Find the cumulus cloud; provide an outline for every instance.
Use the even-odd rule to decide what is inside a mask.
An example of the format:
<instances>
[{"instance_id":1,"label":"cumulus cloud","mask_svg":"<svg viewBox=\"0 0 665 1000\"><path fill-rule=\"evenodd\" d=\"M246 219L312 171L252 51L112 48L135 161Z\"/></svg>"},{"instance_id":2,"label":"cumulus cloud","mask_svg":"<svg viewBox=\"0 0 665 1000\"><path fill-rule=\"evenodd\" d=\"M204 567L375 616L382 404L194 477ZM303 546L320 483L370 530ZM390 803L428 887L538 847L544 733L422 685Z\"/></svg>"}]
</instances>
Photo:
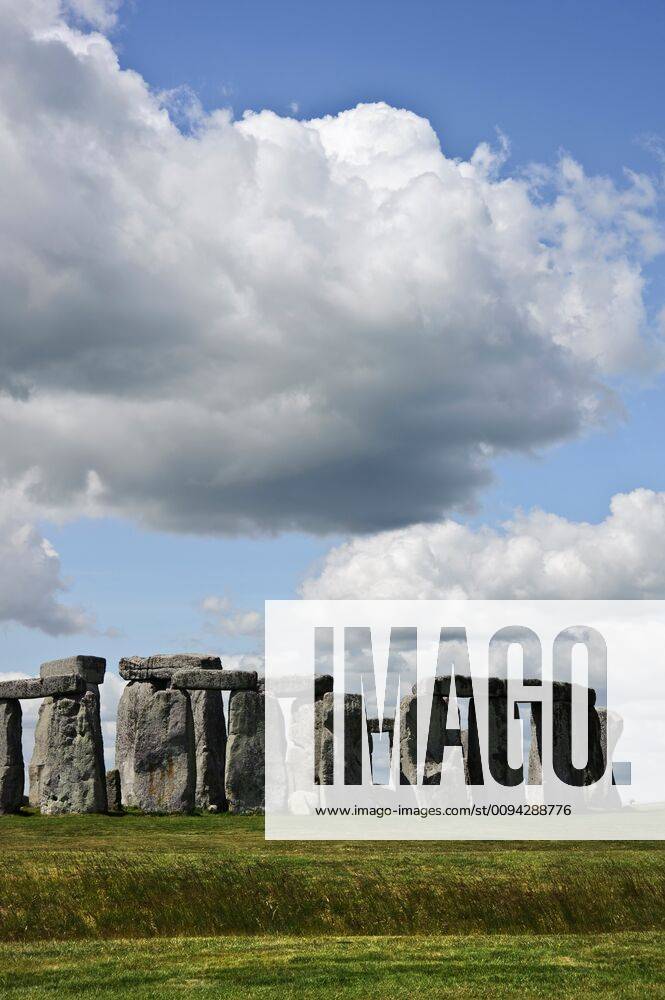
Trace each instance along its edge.
<instances>
[{"instance_id":1,"label":"cumulus cloud","mask_svg":"<svg viewBox=\"0 0 665 1000\"><path fill-rule=\"evenodd\" d=\"M122 4L122 0L66 0L65 7L73 16L95 28L106 31L116 25L118 11Z\"/></svg>"},{"instance_id":2,"label":"cumulus cloud","mask_svg":"<svg viewBox=\"0 0 665 1000\"><path fill-rule=\"evenodd\" d=\"M3 569L0 579L0 623L15 623L40 629L51 635L59 635L95 631L94 620L84 609L63 603L60 599L67 587L62 577L59 555L51 544L22 512L14 506L15 496L0 496L0 564Z\"/></svg>"},{"instance_id":3,"label":"cumulus cloud","mask_svg":"<svg viewBox=\"0 0 665 1000\"><path fill-rule=\"evenodd\" d=\"M255 637L263 635L263 615L256 610L248 609L238 609L228 596L209 595L203 599L201 607L206 619L207 626L220 634L236 637Z\"/></svg>"},{"instance_id":4,"label":"cumulus cloud","mask_svg":"<svg viewBox=\"0 0 665 1000\"><path fill-rule=\"evenodd\" d=\"M346 599L601 599L660 599L665 597L665 563L662 556L665 533L665 493L639 489L612 497L608 517L598 524L572 521L537 509L527 513L519 512L499 529L475 528L449 520L382 533L370 538L359 538L331 550L319 575L304 582L301 595L307 598Z\"/></svg>"},{"instance_id":5,"label":"cumulus cloud","mask_svg":"<svg viewBox=\"0 0 665 1000\"><path fill-rule=\"evenodd\" d=\"M31 474L30 500L41 509L75 515L83 509L134 518L153 528L207 533L289 529L371 531L437 519L468 502L488 480L496 453L536 449L574 436L603 419L617 406L606 380L618 371L660 362L660 346L651 342L643 297L645 261L662 250L654 185L644 176L627 175L624 185L588 175L570 158L516 177L505 174L506 149L481 145L468 162L449 158L427 120L384 104L362 105L335 116L301 122L265 111L234 121L225 110L205 115L190 97L155 95L138 73L121 69L109 39L68 25L51 0L0 0L0 185L9 195L1 204L0 293L3 304L0 386L0 477L11 483ZM79 0L76 11L104 29L115 5Z\"/></svg>"}]
</instances>

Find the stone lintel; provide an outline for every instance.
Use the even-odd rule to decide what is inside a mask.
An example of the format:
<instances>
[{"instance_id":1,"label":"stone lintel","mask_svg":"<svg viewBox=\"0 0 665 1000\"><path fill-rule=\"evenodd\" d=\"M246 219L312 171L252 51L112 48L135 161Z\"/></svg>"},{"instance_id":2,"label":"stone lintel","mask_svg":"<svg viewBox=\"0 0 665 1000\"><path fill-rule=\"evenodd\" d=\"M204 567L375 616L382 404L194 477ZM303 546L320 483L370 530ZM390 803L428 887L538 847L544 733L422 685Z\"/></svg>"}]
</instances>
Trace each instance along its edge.
<instances>
[{"instance_id":1,"label":"stone lintel","mask_svg":"<svg viewBox=\"0 0 665 1000\"><path fill-rule=\"evenodd\" d=\"M78 655L45 662L40 665L40 678L61 677L65 675L78 675L84 678L88 684L103 684L106 666L106 658L90 655Z\"/></svg>"},{"instance_id":2,"label":"stone lintel","mask_svg":"<svg viewBox=\"0 0 665 1000\"><path fill-rule=\"evenodd\" d=\"M136 656L127 657L120 660L119 667L120 676L125 680L144 681L156 680L169 682L175 672L183 669L192 670L206 670L213 671L222 669L222 665L219 657L212 654L155 654L146 657Z\"/></svg>"},{"instance_id":3,"label":"stone lintel","mask_svg":"<svg viewBox=\"0 0 665 1000\"><path fill-rule=\"evenodd\" d=\"M172 687L181 689L202 690L226 690L230 691L243 690L256 690L258 679L256 671L226 670L193 670L183 669L174 673L171 680Z\"/></svg>"},{"instance_id":4,"label":"stone lintel","mask_svg":"<svg viewBox=\"0 0 665 1000\"><path fill-rule=\"evenodd\" d=\"M67 674L62 676L53 676L5 681L0 683L0 699L5 700L30 699L58 696L81 694L85 692L87 687L86 679L78 674Z\"/></svg>"},{"instance_id":5,"label":"stone lintel","mask_svg":"<svg viewBox=\"0 0 665 1000\"><path fill-rule=\"evenodd\" d=\"M507 696L507 681L496 677L488 679L476 678L476 695L480 695L483 691L483 686L487 684L486 690L489 698L499 698ZM573 685L567 682L556 681L549 683L554 701L571 700ZM472 678L468 676L456 676L455 694L459 697L465 698L474 696ZM448 697L450 693L450 677L435 677L433 692L435 696ZM526 679L521 682L525 687L540 687L544 690L548 685L536 679ZM588 689L588 700L590 705L595 705L596 695L594 689ZM418 685L414 685L412 690L413 694L418 694ZM530 699L524 697L525 702Z\"/></svg>"}]
</instances>

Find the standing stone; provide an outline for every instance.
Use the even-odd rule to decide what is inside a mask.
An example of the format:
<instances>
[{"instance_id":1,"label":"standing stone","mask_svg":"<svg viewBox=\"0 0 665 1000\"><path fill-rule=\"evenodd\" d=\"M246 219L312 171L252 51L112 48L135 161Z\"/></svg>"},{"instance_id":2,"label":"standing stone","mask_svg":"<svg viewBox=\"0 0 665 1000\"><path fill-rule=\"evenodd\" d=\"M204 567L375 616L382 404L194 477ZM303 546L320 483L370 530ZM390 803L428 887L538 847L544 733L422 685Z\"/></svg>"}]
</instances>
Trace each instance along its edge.
<instances>
[{"instance_id":1,"label":"standing stone","mask_svg":"<svg viewBox=\"0 0 665 1000\"><path fill-rule=\"evenodd\" d=\"M197 808L214 812L226 810L227 804L224 784L225 780L225 764L227 736L222 695L220 690L191 690L189 694L192 710L194 729L196 764L196 781L195 804Z\"/></svg>"},{"instance_id":2,"label":"standing stone","mask_svg":"<svg viewBox=\"0 0 665 1000\"><path fill-rule=\"evenodd\" d=\"M160 688L157 684L149 683L130 682L125 688L119 702L117 714L115 762L120 774L122 797L122 806L135 808L138 804L134 793L134 760L139 718L144 706Z\"/></svg>"},{"instance_id":3,"label":"standing stone","mask_svg":"<svg viewBox=\"0 0 665 1000\"><path fill-rule=\"evenodd\" d=\"M444 755L446 746L461 747L465 763L469 746L463 745L461 731L455 728L447 729L449 699L437 693L437 687L435 686L432 700L426 749L423 778L423 785L448 784L458 775L452 764L447 764L444 771ZM418 694L412 693L402 699L400 705L400 785L417 785L417 712Z\"/></svg>"},{"instance_id":4,"label":"standing stone","mask_svg":"<svg viewBox=\"0 0 665 1000\"><path fill-rule=\"evenodd\" d=\"M97 766L101 775L105 778L106 766L104 752L103 733L101 719L101 702L99 688L96 684L88 684L88 694L93 696L94 702L91 706L91 713L93 733L97 756Z\"/></svg>"},{"instance_id":5,"label":"standing stone","mask_svg":"<svg viewBox=\"0 0 665 1000\"><path fill-rule=\"evenodd\" d=\"M99 714L99 698L96 688L77 696L46 699L40 713L38 727L41 731L36 739L36 750L39 756L37 783L39 791L39 806L43 814L107 812L106 786Z\"/></svg>"},{"instance_id":6,"label":"standing stone","mask_svg":"<svg viewBox=\"0 0 665 1000\"><path fill-rule=\"evenodd\" d=\"M122 807L121 784L120 773L118 769L113 769L106 772L106 784L108 809L109 813L118 813L122 812Z\"/></svg>"},{"instance_id":7,"label":"standing stone","mask_svg":"<svg viewBox=\"0 0 665 1000\"><path fill-rule=\"evenodd\" d=\"M361 785L363 774L362 762L363 756L362 730L364 715L362 698L360 694L344 694L344 784L349 785ZM315 702L315 751L318 764L315 774L318 784L325 785L334 784L334 692L328 692Z\"/></svg>"},{"instance_id":8,"label":"standing stone","mask_svg":"<svg viewBox=\"0 0 665 1000\"><path fill-rule=\"evenodd\" d=\"M193 716L189 697L185 692L173 689L155 691L144 701L138 717L134 750L134 776L133 797L138 807L148 813L169 813L190 812L194 807L196 783L196 767Z\"/></svg>"},{"instance_id":9,"label":"standing stone","mask_svg":"<svg viewBox=\"0 0 665 1000\"><path fill-rule=\"evenodd\" d=\"M23 799L24 777L24 766L22 750L22 712L19 700L0 700L0 814L19 812Z\"/></svg>"},{"instance_id":10,"label":"standing stone","mask_svg":"<svg viewBox=\"0 0 665 1000\"><path fill-rule=\"evenodd\" d=\"M314 704L314 756L315 784L325 785L333 783L333 749L332 734L333 730L332 699L332 694L327 693L321 698L316 700Z\"/></svg>"},{"instance_id":11,"label":"standing stone","mask_svg":"<svg viewBox=\"0 0 665 1000\"><path fill-rule=\"evenodd\" d=\"M265 797L265 693L257 691L234 691L229 698L229 724L226 754L225 788L229 811L233 813L257 813L264 810Z\"/></svg>"},{"instance_id":12,"label":"standing stone","mask_svg":"<svg viewBox=\"0 0 665 1000\"><path fill-rule=\"evenodd\" d=\"M35 727L33 751L28 770L29 776L29 804L34 808L39 808L41 800L41 774L46 757L48 734L52 712L53 698L45 698L39 708L37 722Z\"/></svg>"},{"instance_id":13,"label":"standing stone","mask_svg":"<svg viewBox=\"0 0 665 1000\"><path fill-rule=\"evenodd\" d=\"M552 737L553 735L552 762L554 771L559 780L572 787L583 787L594 783L600 779L605 769L601 740L601 724L595 705L595 692L591 691L588 696L587 723L587 764L579 769L572 765L572 701L569 693L564 690L562 695L556 687L553 692ZM534 784L542 782L542 702L532 702L532 733L529 766L529 783Z\"/></svg>"}]
</instances>

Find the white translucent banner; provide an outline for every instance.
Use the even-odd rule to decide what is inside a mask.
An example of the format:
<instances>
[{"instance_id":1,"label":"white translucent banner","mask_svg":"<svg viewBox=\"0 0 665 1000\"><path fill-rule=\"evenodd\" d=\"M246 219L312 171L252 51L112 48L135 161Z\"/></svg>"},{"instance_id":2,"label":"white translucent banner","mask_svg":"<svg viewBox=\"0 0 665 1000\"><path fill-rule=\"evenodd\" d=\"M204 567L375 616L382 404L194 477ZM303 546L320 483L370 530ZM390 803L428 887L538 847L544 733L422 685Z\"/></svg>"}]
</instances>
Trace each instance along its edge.
<instances>
[{"instance_id":1,"label":"white translucent banner","mask_svg":"<svg viewBox=\"0 0 665 1000\"><path fill-rule=\"evenodd\" d=\"M266 603L266 838L271 839L662 839L665 828L665 601L272 601Z\"/></svg>"}]
</instances>

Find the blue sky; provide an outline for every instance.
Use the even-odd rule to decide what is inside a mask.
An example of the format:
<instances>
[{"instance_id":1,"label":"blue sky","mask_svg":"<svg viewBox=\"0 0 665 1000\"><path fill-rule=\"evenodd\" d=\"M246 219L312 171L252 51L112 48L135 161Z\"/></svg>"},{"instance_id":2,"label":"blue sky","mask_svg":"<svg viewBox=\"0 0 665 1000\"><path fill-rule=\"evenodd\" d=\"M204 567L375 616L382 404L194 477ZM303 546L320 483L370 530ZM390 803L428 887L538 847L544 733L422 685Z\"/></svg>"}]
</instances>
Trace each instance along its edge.
<instances>
[{"instance_id":1,"label":"blue sky","mask_svg":"<svg viewBox=\"0 0 665 1000\"><path fill-rule=\"evenodd\" d=\"M109 34L123 67L138 71L154 91L190 86L208 111L226 105L239 118L245 110L266 108L302 119L336 114L361 102L384 101L430 120L447 157L468 159L480 141L496 142L497 128L511 141L507 170L516 177L530 162L553 163L564 149L590 173L610 176L621 186L625 168L651 175L657 184L664 168L657 152L665 141L665 60L665 7L659 2L439 2L285 3L163 2L136 0L120 9L118 23ZM3 627L5 669L31 672L40 660L80 650L105 654L111 663L121 655L196 646L228 652L257 648L257 638L217 634L201 612L200 603L209 594L226 595L237 608L259 608L265 599L294 596L302 579L313 574L329 549L344 538L344 531L251 532L223 538L206 531L156 530L141 516L78 517L66 524L43 510L36 522L61 556L61 572L70 588L64 600L93 610L101 629L118 629L119 635L51 635L9 620ZM665 404L661 377L652 368L641 374L614 372L608 382L619 391L626 412L604 431L582 431L577 439L535 450L539 458L507 453L493 463L495 481L477 494L474 507L457 510L457 518L490 527L510 517L514 508L536 506L574 521L602 521L612 495L642 487L665 491L663 432ZM653 317L665 300L663 256L643 264L645 306Z\"/></svg>"}]
</instances>

